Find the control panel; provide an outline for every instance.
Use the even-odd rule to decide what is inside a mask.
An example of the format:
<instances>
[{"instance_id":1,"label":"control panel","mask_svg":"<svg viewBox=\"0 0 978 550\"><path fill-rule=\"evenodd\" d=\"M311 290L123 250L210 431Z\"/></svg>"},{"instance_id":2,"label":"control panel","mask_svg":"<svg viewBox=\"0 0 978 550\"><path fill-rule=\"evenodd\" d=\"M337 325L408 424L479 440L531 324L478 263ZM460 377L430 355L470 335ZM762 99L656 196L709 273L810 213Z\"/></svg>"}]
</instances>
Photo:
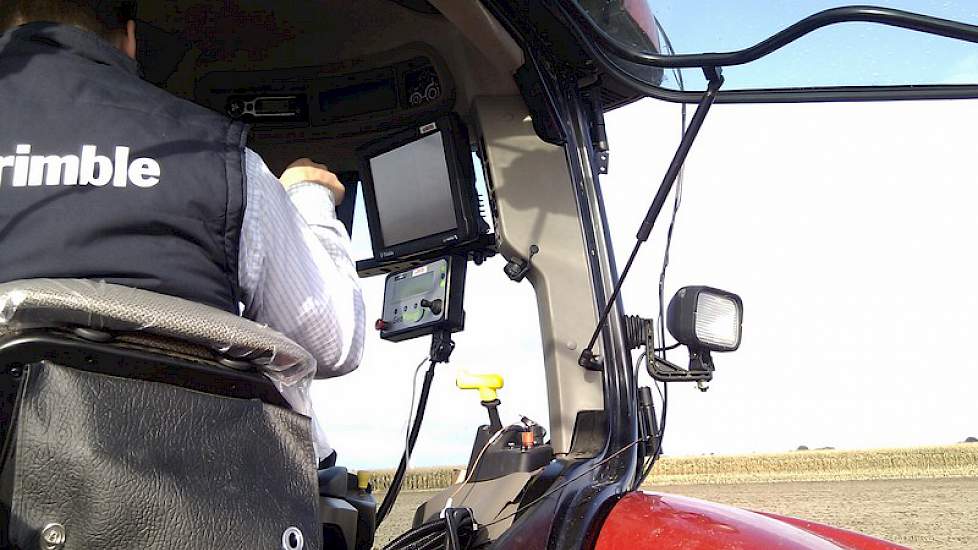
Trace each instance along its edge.
<instances>
[{"instance_id":1,"label":"control panel","mask_svg":"<svg viewBox=\"0 0 978 550\"><path fill-rule=\"evenodd\" d=\"M437 331L457 332L464 327L463 295L467 260L461 256L447 256L414 268L389 274L385 282L383 314L376 324L382 339L395 342L427 335Z\"/></svg>"}]
</instances>

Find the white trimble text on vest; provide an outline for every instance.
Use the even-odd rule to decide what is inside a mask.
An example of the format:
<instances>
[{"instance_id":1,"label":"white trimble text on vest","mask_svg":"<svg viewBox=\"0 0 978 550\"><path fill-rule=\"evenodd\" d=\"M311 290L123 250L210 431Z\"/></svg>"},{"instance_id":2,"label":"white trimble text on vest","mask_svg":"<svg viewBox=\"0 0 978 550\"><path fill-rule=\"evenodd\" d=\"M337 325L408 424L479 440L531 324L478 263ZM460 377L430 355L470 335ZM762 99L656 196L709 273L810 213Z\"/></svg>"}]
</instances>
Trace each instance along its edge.
<instances>
[{"instance_id":1,"label":"white trimble text on vest","mask_svg":"<svg viewBox=\"0 0 978 550\"><path fill-rule=\"evenodd\" d=\"M80 155L32 155L32 145L20 144L15 147L15 155L0 156L0 187L25 187L89 185L99 187L110 185L119 188L126 187L130 184L139 188L151 188L160 181L161 170L159 162L150 158L136 158L130 162L130 147L115 146L113 158L98 154L96 145L82 145Z\"/></svg>"}]
</instances>

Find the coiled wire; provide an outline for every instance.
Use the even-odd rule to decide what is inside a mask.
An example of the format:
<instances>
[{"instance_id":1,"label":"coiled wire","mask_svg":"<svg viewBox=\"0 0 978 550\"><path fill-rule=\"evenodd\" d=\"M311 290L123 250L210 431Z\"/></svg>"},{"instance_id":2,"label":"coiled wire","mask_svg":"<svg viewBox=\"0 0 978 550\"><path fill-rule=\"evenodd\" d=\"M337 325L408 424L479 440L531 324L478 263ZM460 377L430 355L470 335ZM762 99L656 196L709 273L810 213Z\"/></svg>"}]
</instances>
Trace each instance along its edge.
<instances>
[{"instance_id":1,"label":"coiled wire","mask_svg":"<svg viewBox=\"0 0 978 550\"><path fill-rule=\"evenodd\" d=\"M448 533L446 520L442 519L436 519L423 524L403 534L384 546L384 550L443 550L446 546ZM461 548L467 548L474 538L474 524L471 517L466 517L459 526L459 539Z\"/></svg>"},{"instance_id":2,"label":"coiled wire","mask_svg":"<svg viewBox=\"0 0 978 550\"><path fill-rule=\"evenodd\" d=\"M636 315L627 315L623 317L625 332L626 345L629 350L633 350L646 345L652 338L654 329L652 320L643 318Z\"/></svg>"}]
</instances>

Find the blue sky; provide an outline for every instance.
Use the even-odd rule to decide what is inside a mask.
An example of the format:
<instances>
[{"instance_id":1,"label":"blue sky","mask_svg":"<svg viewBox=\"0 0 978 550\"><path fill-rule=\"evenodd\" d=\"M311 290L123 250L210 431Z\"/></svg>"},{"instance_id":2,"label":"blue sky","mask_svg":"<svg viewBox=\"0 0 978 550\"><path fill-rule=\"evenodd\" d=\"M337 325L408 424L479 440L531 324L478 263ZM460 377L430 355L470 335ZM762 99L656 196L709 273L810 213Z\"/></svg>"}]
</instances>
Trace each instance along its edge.
<instances>
[{"instance_id":1,"label":"blue sky","mask_svg":"<svg viewBox=\"0 0 978 550\"><path fill-rule=\"evenodd\" d=\"M725 68L726 89L794 86L966 83L978 83L978 45L875 24L861 23L845 23L818 30L766 58L745 66ZM649 0L653 11L668 34L677 53L697 53L738 50L754 44L795 22L824 9L847 5L843 2L827 0L788 1L784 0L715 0L709 1ZM879 5L978 25L978 2L955 0L904 0L877 2ZM683 74L689 89L701 89L704 81L697 71L688 70ZM671 75L667 87L676 88Z\"/></svg>"}]
</instances>

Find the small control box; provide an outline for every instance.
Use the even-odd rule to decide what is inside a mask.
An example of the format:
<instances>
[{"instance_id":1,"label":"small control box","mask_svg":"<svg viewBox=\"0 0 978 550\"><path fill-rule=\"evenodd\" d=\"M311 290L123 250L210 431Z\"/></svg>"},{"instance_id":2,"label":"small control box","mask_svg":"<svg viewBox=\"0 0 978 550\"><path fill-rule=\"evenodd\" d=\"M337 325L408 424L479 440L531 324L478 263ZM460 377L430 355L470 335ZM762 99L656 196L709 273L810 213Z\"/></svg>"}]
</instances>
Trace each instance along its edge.
<instances>
[{"instance_id":1,"label":"small control box","mask_svg":"<svg viewBox=\"0 0 978 550\"><path fill-rule=\"evenodd\" d=\"M415 267L388 275L385 282L383 313L376 325L382 339L395 342L428 335L438 331L456 332L464 329L464 317L463 302L466 267L466 258L462 256L447 256Z\"/></svg>"}]
</instances>

